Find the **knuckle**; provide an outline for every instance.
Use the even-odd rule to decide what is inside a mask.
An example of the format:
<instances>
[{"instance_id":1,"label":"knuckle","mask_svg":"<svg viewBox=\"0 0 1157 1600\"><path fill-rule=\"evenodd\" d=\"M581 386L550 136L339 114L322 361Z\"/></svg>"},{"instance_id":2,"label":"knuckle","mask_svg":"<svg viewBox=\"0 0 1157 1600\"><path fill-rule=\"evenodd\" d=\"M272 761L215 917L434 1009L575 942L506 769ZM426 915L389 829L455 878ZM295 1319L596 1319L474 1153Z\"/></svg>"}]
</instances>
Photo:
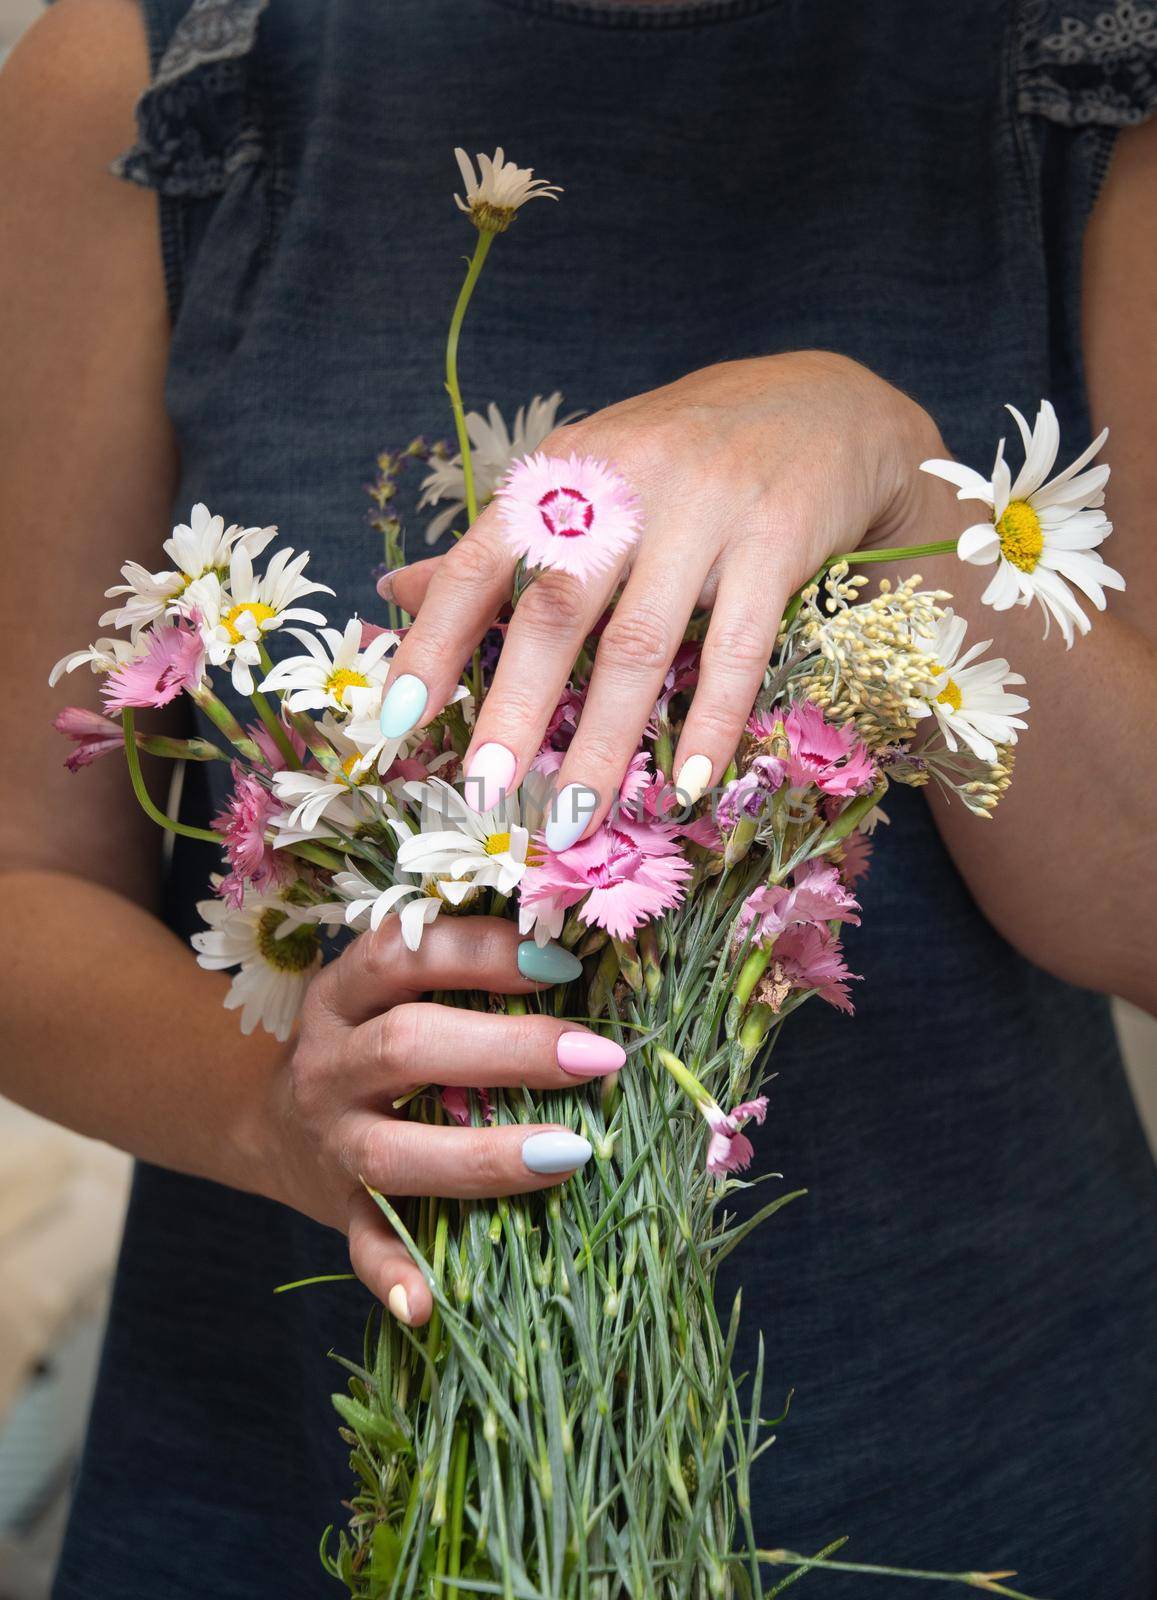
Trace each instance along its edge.
<instances>
[{"instance_id":1,"label":"knuckle","mask_svg":"<svg viewBox=\"0 0 1157 1600\"><path fill-rule=\"evenodd\" d=\"M656 611L633 606L630 610L619 609L613 614L603 634L598 653L614 665L641 671L654 671L667 668L673 653L669 623Z\"/></svg>"},{"instance_id":2,"label":"knuckle","mask_svg":"<svg viewBox=\"0 0 1157 1600\"><path fill-rule=\"evenodd\" d=\"M386 1066L403 1072L420 1054L425 1033L422 1008L415 1004L404 1004L382 1014L376 1026L375 1049Z\"/></svg>"},{"instance_id":3,"label":"knuckle","mask_svg":"<svg viewBox=\"0 0 1157 1600\"><path fill-rule=\"evenodd\" d=\"M460 587L471 589L492 587L506 581L508 559L497 545L484 538L467 535L446 555L444 565L433 581L432 585Z\"/></svg>"},{"instance_id":4,"label":"knuckle","mask_svg":"<svg viewBox=\"0 0 1157 1600\"><path fill-rule=\"evenodd\" d=\"M583 629L586 619L586 607L580 586L568 575L555 571L546 571L536 578L519 601L515 613L517 620L537 633L556 634L560 629L568 633Z\"/></svg>"},{"instance_id":5,"label":"knuckle","mask_svg":"<svg viewBox=\"0 0 1157 1600\"><path fill-rule=\"evenodd\" d=\"M717 626L710 629L704 643L703 661L706 668L725 671L739 667L744 673L767 664L772 650L772 642L769 628L759 618L750 615L721 619Z\"/></svg>"},{"instance_id":6,"label":"knuckle","mask_svg":"<svg viewBox=\"0 0 1157 1600\"><path fill-rule=\"evenodd\" d=\"M494 1189L500 1187L507 1179L506 1163L503 1154L502 1141L493 1137L485 1130L472 1135L472 1148L470 1154L470 1164L474 1179L480 1189Z\"/></svg>"},{"instance_id":7,"label":"knuckle","mask_svg":"<svg viewBox=\"0 0 1157 1600\"><path fill-rule=\"evenodd\" d=\"M341 1164L355 1176L364 1178L379 1189L391 1189L394 1185L397 1162L396 1136L401 1125L386 1118L369 1123L360 1139L351 1144L343 1144L339 1157Z\"/></svg>"}]
</instances>

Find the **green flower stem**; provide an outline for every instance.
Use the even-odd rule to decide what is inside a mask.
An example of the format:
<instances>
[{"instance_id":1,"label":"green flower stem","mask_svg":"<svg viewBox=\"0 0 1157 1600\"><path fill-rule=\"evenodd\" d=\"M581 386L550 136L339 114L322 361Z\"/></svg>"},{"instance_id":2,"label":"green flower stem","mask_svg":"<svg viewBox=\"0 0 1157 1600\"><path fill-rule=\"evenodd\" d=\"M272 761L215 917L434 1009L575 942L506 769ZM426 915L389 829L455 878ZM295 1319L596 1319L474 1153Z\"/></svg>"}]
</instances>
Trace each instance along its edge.
<instances>
[{"instance_id":1,"label":"green flower stem","mask_svg":"<svg viewBox=\"0 0 1157 1600\"><path fill-rule=\"evenodd\" d=\"M293 769L300 769L301 762L280 719L274 711L265 695L256 689L250 697L260 719L281 752L288 766Z\"/></svg>"},{"instance_id":2,"label":"green flower stem","mask_svg":"<svg viewBox=\"0 0 1157 1600\"><path fill-rule=\"evenodd\" d=\"M734 996L739 1007L746 1006L757 984L766 971L771 957L772 950L770 944L750 951L742 965L735 983Z\"/></svg>"},{"instance_id":3,"label":"green flower stem","mask_svg":"<svg viewBox=\"0 0 1157 1600\"><path fill-rule=\"evenodd\" d=\"M345 865L342 857L320 845L306 841L303 841L286 847L284 852L310 862L332 872L341 871Z\"/></svg>"},{"instance_id":4,"label":"green flower stem","mask_svg":"<svg viewBox=\"0 0 1157 1600\"><path fill-rule=\"evenodd\" d=\"M452 1480L449 1531L448 1575L452 1580L457 1579L461 1572L463 1533L467 1476L469 1436L467 1429L461 1424L457 1427L454 1442L451 1469ZM452 1581L446 1591L446 1600L457 1600L460 1593L458 1584Z\"/></svg>"},{"instance_id":5,"label":"green flower stem","mask_svg":"<svg viewBox=\"0 0 1157 1600\"><path fill-rule=\"evenodd\" d=\"M148 735L137 732L135 742L140 751L163 759L197 761L230 760L229 755L210 741L198 737L185 740L156 735Z\"/></svg>"},{"instance_id":6,"label":"green flower stem","mask_svg":"<svg viewBox=\"0 0 1157 1600\"><path fill-rule=\"evenodd\" d=\"M477 242L453 311L446 344L446 386L454 419L458 445L461 452L468 525L472 525L478 514L478 508L472 461L458 374L458 346L465 315L494 237L489 231L479 230Z\"/></svg>"},{"instance_id":7,"label":"green flower stem","mask_svg":"<svg viewBox=\"0 0 1157 1600\"><path fill-rule=\"evenodd\" d=\"M1025 1593L1002 1585L997 1579L1014 1576L1010 1571L990 1573L972 1572L952 1572L909 1569L825 1559L823 1555L809 1558L786 1550L758 1551L759 1558L769 1564L794 1566L800 1569L830 1570L884 1576L958 1583L1012 1600L1032 1600Z\"/></svg>"},{"instance_id":8,"label":"green flower stem","mask_svg":"<svg viewBox=\"0 0 1157 1600\"><path fill-rule=\"evenodd\" d=\"M211 831L178 822L169 817L155 805L148 793L145 785L136 740L134 709L127 707L122 711L122 725L125 735L125 749L127 765L135 795L142 808L152 821L177 835L220 845L220 836Z\"/></svg>"},{"instance_id":9,"label":"green flower stem","mask_svg":"<svg viewBox=\"0 0 1157 1600\"><path fill-rule=\"evenodd\" d=\"M659 1048L655 1053L659 1061L674 1080L698 1108L702 1109L714 1104L713 1098L697 1077L672 1052Z\"/></svg>"},{"instance_id":10,"label":"green flower stem","mask_svg":"<svg viewBox=\"0 0 1157 1600\"><path fill-rule=\"evenodd\" d=\"M265 763L259 746L248 736L226 705L206 687L192 691L192 697L198 706L246 759L259 764Z\"/></svg>"},{"instance_id":11,"label":"green flower stem","mask_svg":"<svg viewBox=\"0 0 1157 1600\"><path fill-rule=\"evenodd\" d=\"M450 401L462 463L468 527L472 526L479 513L471 452L458 374L458 346L465 315L494 237L492 232L481 230L452 314L446 345L446 388ZM480 649L475 649L472 666L472 688L476 712L481 703L483 686Z\"/></svg>"}]
</instances>

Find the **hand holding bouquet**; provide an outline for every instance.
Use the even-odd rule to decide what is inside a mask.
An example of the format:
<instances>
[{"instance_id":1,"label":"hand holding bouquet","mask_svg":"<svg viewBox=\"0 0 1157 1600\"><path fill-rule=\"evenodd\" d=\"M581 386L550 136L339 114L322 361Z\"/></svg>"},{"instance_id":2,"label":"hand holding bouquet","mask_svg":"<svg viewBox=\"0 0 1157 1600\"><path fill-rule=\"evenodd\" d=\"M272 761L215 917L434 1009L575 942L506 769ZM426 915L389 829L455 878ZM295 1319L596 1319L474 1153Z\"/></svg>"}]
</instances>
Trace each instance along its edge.
<instances>
[{"instance_id":1,"label":"hand holding bouquet","mask_svg":"<svg viewBox=\"0 0 1157 1600\"><path fill-rule=\"evenodd\" d=\"M391 566L401 553L392 495L406 459L430 461L423 499L477 520L479 483L495 496L487 521L515 573L512 593L478 570L460 599L480 642L463 674L428 628L328 627L305 556L280 548L256 571L277 530L226 525L201 505L165 544L166 570L126 566L103 622L119 631L57 665L98 670L107 714L62 712L76 767L123 747L140 802L165 828L221 843L225 861L194 942L202 965L234 972L226 1004L284 1040L307 1007L296 1061L318 1059L316 1011L338 1010L394 1068L389 1111L423 1132L421 1172L368 1110L345 1128L349 1170L364 1181L393 1317L376 1323L338 1405L357 1480L350 1525L324 1559L353 1595L695 1595L764 1592L761 1563L815 1564L756 1544L748 1485L751 1460L767 1444L760 1369L742 1386L730 1370L739 1307L721 1322L712 1295L719 1262L795 1195L781 1191L742 1226L725 1209L752 1157L751 1129L765 1121L768 1053L789 1014L812 998L851 1013L853 984L839 932L860 920L858 894L890 784L937 784L983 819L1007 789L1028 703L1008 663L971 644L946 592L870 579L854 568L948 551L997 567L984 599L1000 609L1037 600L1069 641L1089 624L1068 583L1098 605L1121 580L1099 557L1107 467L1089 467L1104 439L1050 481L1060 439L1047 401L1032 428L1015 412L1027 459L1014 481L999 449L990 478L949 461L924 464L980 504L980 520L957 541L825 555L795 595L746 595L746 613L764 612L768 645L755 662L729 660L707 618L693 617L641 730L577 777L575 745L584 711L616 683L594 661L625 562L645 546L641 495L612 461L530 436L552 426L560 398L533 404L476 473L474 450L495 440L501 419L466 418L457 381L457 337L490 246L527 200L552 191L496 154L478 177L461 157L478 242L451 324L446 371L459 445L385 455L375 494ZM477 988L454 1004L519 1021L518 1048L482 1089L468 1070L429 1051L414 957L459 918L483 939ZM562 581L571 603L562 639L543 647L544 681L566 654L543 739L518 756L498 709L536 664L515 624ZM233 798L209 831L166 817L145 790L139 753L232 763ZM190 741L160 739L136 728L136 714L186 693L200 710L205 732ZM479 1162L468 1200L440 1198L455 1160ZM619 610L655 576L640 554ZM1010 1595L993 1574L955 1574L975 1586ZM324 945L362 936L322 972ZM401 1007L380 1016L389 983Z\"/></svg>"}]
</instances>

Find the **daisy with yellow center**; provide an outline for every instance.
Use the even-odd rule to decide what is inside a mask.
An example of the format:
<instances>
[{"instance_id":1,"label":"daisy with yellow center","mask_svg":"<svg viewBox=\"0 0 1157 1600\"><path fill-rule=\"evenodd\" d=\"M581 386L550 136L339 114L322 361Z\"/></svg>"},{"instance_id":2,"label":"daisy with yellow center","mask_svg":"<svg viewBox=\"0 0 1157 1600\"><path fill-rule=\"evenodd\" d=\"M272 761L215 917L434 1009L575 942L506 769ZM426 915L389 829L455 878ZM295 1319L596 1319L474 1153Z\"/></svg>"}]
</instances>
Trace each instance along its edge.
<instances>
[{"instance_id":1,"label":"daisy with yellow center","mask_svg":"<svg viewBox=\"0 0 1157 1600\"><path fill-rule=\"evenodd\" d=\"M380 691L387 672L386 658L399 642L396 633L381 631L362 649L363 626L357 617L350 619L343 630L321 628L320 637L295 627L288 630L305 648L305 653L289 657L277 664L261 685L263 691L276 690L285 695L285 703L291 711L329 710L344 718L351 718L366 701L360 691Z\"/></svg>"},{"instance_id":2,"label":"daisy with yellow center","mask_svg":"<svg viewBox=\"0 0 1157 1600\"><path fill-rule=\"evenodd\" d=\"M483 153L477 155L478 173L464 150L458 147L455 153L466 191L465 199L455 194L455 202L481 232L490 233L505 232L522 206L534 198L557 198L562 192L561 187L533 177L533 169L522 169L505 158L500 146L492 158Z\"/></svg>"},{"instance_id":3,"label":"daisy with yellow center","mask_svg":"<svg viewBox=\"0 0 1157 1600\"><path fill-rule=\"evenodd\" d=\"M1015 481L1004 458L1004 440L999 445L991 478L949 459L924 461L922 469L955 485L960 500L977 499L992 508L989 519L966 529L956 545L959 558L974 564L998 566L982 598L999 611L1037 601L1044 611L1047 637L1050 618L1055 619L1069 647L1076 631L1087 633L1091 624L1069 585L1081 591L1100 610L1105 609L1105 588L1124 589L1124 580L1096 551L1113 529L1103 510L1109 465L1089 466L1107 440L1107 429L1068 467L1049 480L1061 443L1054 407L1046 400L1041 405L1032 429L1016 407L1008 406L1021 435L1026 459Z\"/></svg>"},{"instance_id":4,"label":"daisy with yellow center","mask_svg":"<svg viewBox=\"0 0 1157 1600\"><path fill-rule=\"evenodd\" d=\"M199 903L197 909L208 926L191 937L199 965L210 970L237 969L224 1004L227 1009L240 1009L242 1033L249 1034L259 1025L282 1041L287 1039L300 1012L309 983L321 964L320 940L311 909L294 906L282 892L271 894L248 891L239 909L218 898ZM215 874L213 885L216 889L223 880Z\"/></svg>"},{"instance_id":5,"label":"daisy with yellow center","mask_svg":"<svg viewBox=\"0 0 1157 1600\"><path fill-rule=\"evenodd\" d=\"M276 535L276 526L242 528L236 524L226 527L222 516L211 514L202 502L192 507L189 524L177 524L162 547L174 566L170 571L150 572L138 562L126 562L121 570L125 582L106 591L107 597L117 599L117 604L101 618L101 623L130 629L134 639L148 626L173 610L190 585L210 574L225 582L234 549L244 549L250 558L259 555Z\"/></svg>"},{"instance_id":6,"label":"daisy with yellow center","mask_svg":"<svg viewBox=\"0 0 1157 1600\"><path fill-rule=\"evenodd\" d=\"M939 670L920 709L913 713L920 718L935 717L948 749L955 754L961 742L982 761L996 763L999 746L1015 745L1019 731L1027 726L1019 714L1029 709L1029 702L1021 695L1007 692L1011 686L1024 684L1024 677L1009 671L1009 662L1001 657L982 662L977 659L991 644L991 640L975 644L961 653L968 625L949 608L939 619L925 647Z\"/></svg>"},{"instance_id":7,"label":"daisy with yellow center","mask_svg":"<svg viewBox=\"0 0 1157 1600\"><path fill-rule=\"evenodd\" d=\"M232 551L226 583L215 572L204 575L188 585L178 601L179 610L198 619L210 663L215 666L231 665L232 684L238 694L248 696L254 694L254 669L260 667L264 636L291 621L325 624L325 615L295 603L314 593L333 594L331 589L302 576L309 559L309 551L296 556L290 548L277 551L264 574L256 575L248 548L240 544Z\"/></svg>"},{"instance_id":8,"label":"daisy with yellow center","mask_svg":"<svg viewBox=\"0 0 1157 1600\"><path fill-rule=\"evenodd\" d=\"M429 782L406 782L403 793L421 806L421 829L416 835L399 829L398 867L423 879L436 880L439 892L453 905L459 903L470 890L487 887L509 896L527 869L530 832L522 823L517 796L504 798L492 809L476 813L456 790L437 777Z\"/></svg>"}]
</instances>

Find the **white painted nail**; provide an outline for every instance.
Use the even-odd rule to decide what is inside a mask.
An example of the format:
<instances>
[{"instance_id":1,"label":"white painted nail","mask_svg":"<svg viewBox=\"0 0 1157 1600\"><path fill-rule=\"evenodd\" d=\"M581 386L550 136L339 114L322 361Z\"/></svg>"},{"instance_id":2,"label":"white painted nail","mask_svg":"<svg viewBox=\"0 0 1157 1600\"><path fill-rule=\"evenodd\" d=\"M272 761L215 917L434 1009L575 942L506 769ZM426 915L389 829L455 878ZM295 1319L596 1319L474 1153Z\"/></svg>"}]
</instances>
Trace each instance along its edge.
<instances>
[{"instance_id":1,"label":"white painted nail","mask_svg":"<svg viewBox=\"0 0 1157 1600\"><path fill-rule=\"evenodd\" d=\"M576 843L585 830L598 804L598 795L592 788L580 783L571 783L562 789L552 803L545 827L545 840L548 848L555 853L566 850Z\"/></svg>"},{"instance_id":2,"label":"white painted nail","mask_svg":"<svg viewBox=\"0 0 1157 1600\"><path fill-rule=\"evenodd\" d=\"M395 1284L389 1293L387 1303L389 1309L398 1321L408 1326L411 1322L411 1316L408 1299L405 1288L400 1284Z\"/></svg>"},{"instance_id":3,"label":"white painted nail","mask_svg":"<svg viewBox=\"0 0 1157 1600\"><path fill-rule=\"evenodd\" d=\"M537 1175L553 1175L571 1171L582 1166L591 1158L592 1147L588 1140L572 1132L548 1130L528 1137L522 1144L523 1161L529 1170Z\"/></svg>"},{"instance_id":4,"label":"white painted nail","mask_svg":"<svg viewBox=\"0 0 1157 1600\"><path fill-rule=\"evenodd\" d=\"M683 801L689 805L694 804L702 795L710 784L713 768L711 760L706 755L694 754L683 763L675 780L675 787Z\"/></svg>"}]
</instances>

